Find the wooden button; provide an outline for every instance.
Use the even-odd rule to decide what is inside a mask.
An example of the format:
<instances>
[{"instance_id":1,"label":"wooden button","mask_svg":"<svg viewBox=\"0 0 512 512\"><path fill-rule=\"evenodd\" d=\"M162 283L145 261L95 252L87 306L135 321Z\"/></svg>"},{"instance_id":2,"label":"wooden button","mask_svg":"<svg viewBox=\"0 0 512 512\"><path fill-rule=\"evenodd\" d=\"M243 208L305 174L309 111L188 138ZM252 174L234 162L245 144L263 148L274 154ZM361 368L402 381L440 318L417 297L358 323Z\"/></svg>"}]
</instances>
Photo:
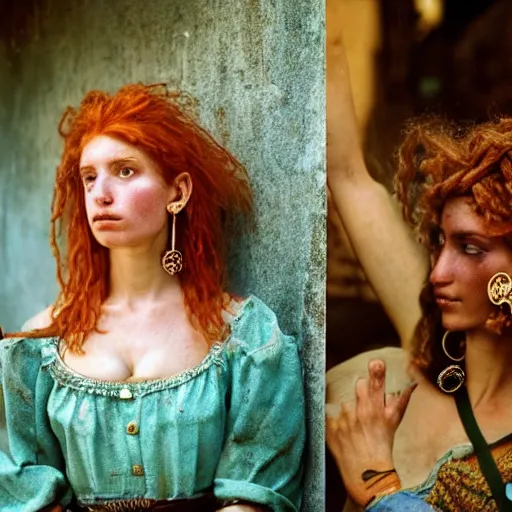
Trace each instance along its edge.
<instances>
[{"instance_id":1,"label":"wooden button","mask_svg":"<svg viewBox=\"0 0 512 512\"><path fill-rule=\"evenodd\" d=\"M129 388L124 388L120 390L119 394L119 398L124 400L128 400L133 398L133 395Z\"/></svg>"},{"instance_id":2,"label":"wooden button","mask_svg":"<svg viewBox=\"0 0 512 512\"><path fill-rule=\"evenodd\" d=\"M139 428L136 422L133 421L129 423L128 424L126 428L126 432L131 435L137 435L139 432Z\"/></svg>"},{"instance_id":3,"label":"wooden button","mask_svg":"<svg viewBox=\"0 0 512 512\"><path fill-rule=\"evenodd\" d=\"M132 474L135 476L144 476L144 469L142 465L133 465L132 468Z\"/></svg>"}]
</instances>

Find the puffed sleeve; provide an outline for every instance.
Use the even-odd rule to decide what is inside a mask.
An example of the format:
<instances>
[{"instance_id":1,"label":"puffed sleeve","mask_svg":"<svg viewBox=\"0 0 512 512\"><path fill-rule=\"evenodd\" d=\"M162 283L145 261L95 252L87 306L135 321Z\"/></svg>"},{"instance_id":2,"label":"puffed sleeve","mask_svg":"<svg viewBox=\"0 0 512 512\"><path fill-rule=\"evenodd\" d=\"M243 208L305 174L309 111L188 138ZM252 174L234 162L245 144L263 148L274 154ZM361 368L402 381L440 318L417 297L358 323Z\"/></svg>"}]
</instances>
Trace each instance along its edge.
<instances>
[{"instance_id":1,"label":"puffed sleeve","mask_svg":"<svg viewBox=\"0 0 512 512\"><path fill-rule=\"evenodd\" d=\"M0 511L5 512L33 512L51 504L60 503L67 506L71 498L71 491L64 475L64 464L61 449L50 427L47 411L47 403L51 386L51 377L42 367L41 348L43 341L39 339L8 339L0 342L0 358L1 390L3 395L5 428L1 433L7 440L9 453L5 451L0 451Z\"/></svg>"},{"instance_id":2,"label":"puffed sleeve","mask_svg":"<svg viewBox=\"0 0 512 512\"><path fill-rule=\"evenodd\" d=\"M217 468L214 489L216 497L222 502L240 500L265 505L277 512L298 511L301 499L301 487L303 471L303 454L305 442L305 405L303 377L298 347L293 338L280 332L274 313L256 298L252 298L236 321L228 346L231 356L231 385L225 445Z\"/></svg>"}]
</instances>

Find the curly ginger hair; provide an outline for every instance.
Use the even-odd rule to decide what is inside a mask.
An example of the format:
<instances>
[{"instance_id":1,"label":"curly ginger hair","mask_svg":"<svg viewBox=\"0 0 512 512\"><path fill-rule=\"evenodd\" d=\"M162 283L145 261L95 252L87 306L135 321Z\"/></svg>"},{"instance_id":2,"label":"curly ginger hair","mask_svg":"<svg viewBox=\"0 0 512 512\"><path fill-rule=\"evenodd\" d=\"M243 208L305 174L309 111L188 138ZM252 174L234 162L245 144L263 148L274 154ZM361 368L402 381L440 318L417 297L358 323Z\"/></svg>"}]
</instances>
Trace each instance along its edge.
<instances>
[{"instance_id":1,"label":"curly ginger hair","mask_svg":"<svg viewBox=\"0 0 512 512\"><path fill-rule=\"evenodd\" d=\"M64 150L57 171L51 218L51 244L56 260L60 292L53 309L51 326L21 334L26 337L59 336L71 351L81 353L86 336L97 328L102 306L109 293L109 250L98 243L92 234L86 216L83 185L79 172L80 159L83 148L94 136L105 135L133 145L147 153L159 166L165 180L169 185L181 172L189 172L194 186L193 194L179 218L180 226L177 243L186 265L179 276L186 309L191 323L202 332L210 344L226 335L221 313L227 304L224 290L226 271L225 259L226 239L223 227L233 214L251 215L252 211L252 195L245 168L229 151L218 144L193 118L194 99L180 91L168 91L162 86L148 86L134 84L125 86L113 95L98 90L87 93L77 109L67 107L59 125L59 134L64 138Z\"/></svg>"},{"instance_id":2,"label":"curly ginger hair","mask_svg":"<svg viewBox=\"0 0 512 512\"><path fill-rule=\"evenodd\" d=\"M434 267L439 251L439 238L441 217L444 206L449 199L461 196L467 197L475 213L481 217L489 237L503 237L512 250L512 118L504 118L476 125L459 126L436 118L411 123L406 132L405 139L398 153L398 169L395 179L395 192L402 207L405 218L415 231L419 240L431 253L430 270ZM432 287L427 278L420 296L422 317L417 326L412 346L412 359L433 383L441 370L447 366L447 360L441 345L443 330L440 311L435 302ZM497 307L486 321L486 327L499 335L512 327L512 317Z\"/></svg>"}]
</instances>

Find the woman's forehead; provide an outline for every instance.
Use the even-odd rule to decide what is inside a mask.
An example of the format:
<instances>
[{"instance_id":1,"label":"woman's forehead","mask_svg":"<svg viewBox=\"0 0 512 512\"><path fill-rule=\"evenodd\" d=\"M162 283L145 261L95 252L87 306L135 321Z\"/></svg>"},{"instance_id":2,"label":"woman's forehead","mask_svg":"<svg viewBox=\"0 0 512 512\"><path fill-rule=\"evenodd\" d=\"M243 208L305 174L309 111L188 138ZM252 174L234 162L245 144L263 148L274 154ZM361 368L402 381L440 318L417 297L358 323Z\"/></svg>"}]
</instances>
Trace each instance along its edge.
<instances>
[{"instance_id":1,"label":"woman's forehead","mask_svg":"<svg viewBox=\"0 0 512 512\"><path fill-rule=\"evenodd\" d=\"M80 159L80 167L95 166L96 163L107 160L126 159L138 159L145 158L144 152L140 149L128 143L112 137L104 135L100 135L91 139L83 148Z\"/></svg>"},{"instance_id":2,"label":"woman's forehead","mask_svg":"<svg viewBox=\"0 0 512 512\"><path fill-rule=\"evenodd\" d=\"M486 235L486 230L483 217L474 210L474 203L471 198L465 197L456 197L448 200L444 206L441 218L441 227L444 231L465 233L464 232Z\"/></svg>"}]
</instances>

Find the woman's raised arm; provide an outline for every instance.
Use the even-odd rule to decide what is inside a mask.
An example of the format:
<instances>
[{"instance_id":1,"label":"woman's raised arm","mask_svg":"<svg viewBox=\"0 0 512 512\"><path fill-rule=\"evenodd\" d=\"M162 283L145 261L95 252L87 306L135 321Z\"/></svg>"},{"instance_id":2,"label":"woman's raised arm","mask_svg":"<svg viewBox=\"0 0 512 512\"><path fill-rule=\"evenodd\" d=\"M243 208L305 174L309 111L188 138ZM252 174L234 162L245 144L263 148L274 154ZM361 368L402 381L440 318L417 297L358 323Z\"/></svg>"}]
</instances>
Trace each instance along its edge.
<instances>
[{"instance_id":1,"label":"woman's raised arm","mask_svg":"<svg viewBox=\"0 0 512 512\"><path fill-rule=\"evenodd\" d=\"M327 150L328 184L335 205L354 250L371 284L398 332L404 346L408 344L420 315L419 296L427 270L427 257L422 248L414 239L400 212L399 208L385 187L371 178L365 165L358 136L347 63L342 38L341 0L327 0Z\"/></svg>"}]
</instances>

